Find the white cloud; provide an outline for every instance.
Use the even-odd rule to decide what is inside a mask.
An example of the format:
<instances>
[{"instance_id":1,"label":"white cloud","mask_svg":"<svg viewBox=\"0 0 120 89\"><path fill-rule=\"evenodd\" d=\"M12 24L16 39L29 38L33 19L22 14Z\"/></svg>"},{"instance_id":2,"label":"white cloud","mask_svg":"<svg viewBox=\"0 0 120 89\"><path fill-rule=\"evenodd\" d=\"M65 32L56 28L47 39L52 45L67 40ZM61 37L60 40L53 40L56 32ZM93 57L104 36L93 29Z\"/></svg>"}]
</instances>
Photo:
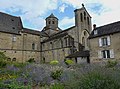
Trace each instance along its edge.
<instances>
[{"instance_id":1,"label":"white cloud","mask_svg":"<svg viewBox=\"0 0 120 89\"><path fill-rule=\"evenodd\" d=\"M60 26L63 30L67 28L65 27L69 28L67 27L73 26L75 21L74 20L74 16L73 18L65 17L59 22L60 24Z\"/></svg>"},{"instance_id":2,"label":"white cloud","mask_svg":"<svg viewBox=\"0 0 120 89\"><path fill-rule=\"evenodd\" d=\"M93 23L96 23L98 25L96 26L101 26L107 24L118 21L120 21L120 8L119 10L120 6L120 1L118 0L114 1L116 0L109 0L111 1L107 0L102 1L104 0L100 0L99 3L102 4L103 8L104 8L100 13L100 15L98 15L90 11L90 15L91 14L93 18L91 19L93 19Z\"/></svg>"},{"instance_id":3,"label":"white cloud","mask_svg":"<svg viewBox=\"0 0 120 89\"><path fill-rule=\"evenodd\" d=\"M66 7L70 5L71 6L76 9L81 7L81 4L84 3L86 8L92 17L93 21L94 24L95 22L98 26L120 20L120 1L118 0L58 0L60 1L56 0L1 0L0 3L0 11L7 12L8 14L8 10L10 14L13 14L17 12L20 12L20 14L19 14L22 18L23 22L25 22L27 21L33 25L33 27L37 29L38 28L42 29L42 28L45 24L44 19L43 19L46 14L51 10L54 10L59 9L63 13L66 8ZM65 17L61 20L60 21L60 27L65 28L67 27L65 26L73 25L74 23L74 17L68 18L70 17ZM90 8L89 5L93 5L93 3L97 3L101 5L102 9L100 7L99 14L96 14L99 12L95 11L97 12L92 11L96 9L93 8L93 10L89 9ZM60 8L59 5L62 5ZM71 14L73 13L72 11Z\"/></svg>"},{"instance_id":4,"label":"white cloud","mask_svg":"<svg viewBox=\"0 0 120 89\"><path fill-rule=\"evenodd\" d=\"M63 13L64 11L68 6L64 4L63 5L59 7L59 11Z\"/></svg>"},{"instance_id":5,"label":"white cloud","mask_svg":"<svg viewBox=\"0 0 120 89\"><path fill-rule=\"evenodd\" d=\"M80 7L81 2L79 2L83 0L62 0L62 2L73 6L75 8Z\"/></svg>"},{"instance_id":6,"label":"white cloud","mask_svg":"<svg viewBox=\"0 0 120 89\"><path fill-rule=\"evenodd\" d=\"M22 17L24 23L25 20L30 22L32 23L36 23L36 26L40 28L41 25L41 29L42 28L44 21L42 19L44 14L46 14L49 10L53 10L57 8L57 0L2 0L0 3L0 10L6 12L6 10L10 12L9 13L21 12L20 16ZM37 22L32 22L35 21ZM40 26L37 26L38 25Z\"/></svg>"}]
</instances>

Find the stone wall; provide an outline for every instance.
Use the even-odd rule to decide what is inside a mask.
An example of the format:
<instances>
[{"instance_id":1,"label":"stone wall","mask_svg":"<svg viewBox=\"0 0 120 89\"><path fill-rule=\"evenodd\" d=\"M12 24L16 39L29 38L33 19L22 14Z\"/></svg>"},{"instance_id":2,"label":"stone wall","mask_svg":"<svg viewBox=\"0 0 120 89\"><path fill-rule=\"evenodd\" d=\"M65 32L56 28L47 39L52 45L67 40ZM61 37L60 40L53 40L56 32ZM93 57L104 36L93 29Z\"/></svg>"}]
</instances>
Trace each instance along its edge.
<instances>
[{"instance_id":1,"label":"stone wall","mask_svg":"<svg viewBox=\"0 0 120 89\"><path fill-rule=\"evenodd\" d=\"M90 39L90 58L92 62L101 61L107 61L109 58L107 59L99 58L98 55L99 57L98 52L98 51L103 50L113 50L114 54L114 58L110 58L112 60L115 59L115 60L119 60L120 58L120 44L119 46L120 42L120 33L115 33L115 34L103 36L102 37L98 37ZM108 46L104 46L100 47L99 44L99 38L105 37L109 36L110 36L110 45Z\"/></svg>"},{"instance_id":2,"label":"stone wall","mask_svg":"<svg viewBox=\"0 0 120 89\"><path fill-rule=\"evenodd\" d=\"M36 60L40 60L40 38L39 36L26 33L25 35L25 33L21 33L20 35L11 34L7 33L4 33L0 32L0 51L5 52L5 53L11 60L11 62L13 58L16 58L16 61L20 62L24 62L30 59L30 58L34 58ZM33 42L35 44L35 48L33 51L32 46Z\"/></svg>"}]
</instances>

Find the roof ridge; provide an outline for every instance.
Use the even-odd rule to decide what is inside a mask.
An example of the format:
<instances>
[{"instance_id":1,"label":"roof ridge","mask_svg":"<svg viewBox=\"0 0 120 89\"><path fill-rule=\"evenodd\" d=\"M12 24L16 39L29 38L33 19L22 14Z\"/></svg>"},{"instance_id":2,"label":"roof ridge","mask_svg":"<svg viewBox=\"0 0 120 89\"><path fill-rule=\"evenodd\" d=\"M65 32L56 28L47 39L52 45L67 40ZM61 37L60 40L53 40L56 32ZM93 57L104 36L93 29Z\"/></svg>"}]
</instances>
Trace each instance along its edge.
<instances>
[{"instance_id":1,"label":"roof ridge","mask_svg":"<svg viewBox=\"0 0 120 89\"><path fill-rule=\"evenodd\" d=\"M120 21L115 21L117 22L112 22L104 25L102 26L97 27L94 29L101 28L107 26L118 23L120 23Z\"/></svg>"},{"instance_id":2,"label":"roof ridge","mask_svg":"<svg viewBox=\"0 0 120 89\"><path fill-rule=\"evenodd\" d=\"M13 17L20 18L20 16L16 16L3 12L0 11L0 15L1 14L7 15Z\"/></svg>"}]
</instances>

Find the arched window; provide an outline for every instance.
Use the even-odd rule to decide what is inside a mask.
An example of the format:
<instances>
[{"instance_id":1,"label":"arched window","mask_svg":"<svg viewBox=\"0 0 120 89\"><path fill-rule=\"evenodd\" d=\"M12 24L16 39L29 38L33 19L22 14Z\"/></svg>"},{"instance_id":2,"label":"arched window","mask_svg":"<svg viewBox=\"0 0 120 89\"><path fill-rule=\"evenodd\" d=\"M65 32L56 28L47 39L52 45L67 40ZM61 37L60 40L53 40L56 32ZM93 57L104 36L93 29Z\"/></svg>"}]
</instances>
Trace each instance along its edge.
<instances>
[{"instance_id":1,"label":"arched window","mask_svg":"<svg viewBox=\"0 0 120 89\"><path fill-rule=\"evenodd\" d=\"M7 58L7 61L11 61L11 58Z\"/></svg>"},{"instance_id":2,"label":"arched window","mask_svg":"<svg viewBox=\"0 0 120 89\"><path fill-rule=\"evenodd\" d=\"M86 13L84 11L84 20L86 20Z\"/></svg>"},{"instance_id":3,"label":"arched window","mask_svg":"<svg viewBox=\"0 0 120 89\"><path fill-rule=\"evenodd\" d=\"M82 37L82 45L85 46L85 39L86 38Z\"/></svg>"},{"instance_id":4,"label":"arched window","mask_svg":"<svg viewBox=\"0 0 120 89\"><path fill-rule=\"evenodd\" d=\"M87 22L89 26L89 17L87 17Z\"/></svg>"},{"instance_id":5,"label":"arched window","mask_svg":"<svg viewBox=\"0 0 120 89\"><path fill-rule=\"evenodd\" d=\"M84 31L84 37L86 35L86 31Z\"/></svg>"},{"instance_id":6,"label":"arched window","mask_svg":"<svg viewBox=\"0 0 120 89\"><path fill-rule=\"evenodd\" d=\"M82 13L80 14L81 22L83 22L83 14Z\"/></svg>"},{"instance_id":7,"label":"arched window","mask_svg":"<svg viewBox=\"0 0 120 89\"><path fill-rule=\"evenodd\" d=\"M53 22L52 20L52 24L55 24L54 20Z\"/></svg>"},{"instance_id":8,"label":"arched window","mask_svg":"<svg viewBox=\"0 0 120 89\"><path fill-rule=\"evenodd\" d=\"M13 58L12 61L16 61L16 58Z\"/></svg>"},{"instance_id":9,"label":"arched window","mask_svg":"<svg viewBox=\"0 0 120 89\"><path fill-rule=\"evenodd\" d=\"M48 21L48 24L51 24L51 21Z\"/></svg>"},{"instance_id":10,"label":"arched window","mask_svg":"<svg viewBox=\"0 0 120 89\"><path fill-rule=\"evenodd\" d=\"M35 50L35 43L33 43L32 46L32 50Z\"/></svg>"}]
</instances>

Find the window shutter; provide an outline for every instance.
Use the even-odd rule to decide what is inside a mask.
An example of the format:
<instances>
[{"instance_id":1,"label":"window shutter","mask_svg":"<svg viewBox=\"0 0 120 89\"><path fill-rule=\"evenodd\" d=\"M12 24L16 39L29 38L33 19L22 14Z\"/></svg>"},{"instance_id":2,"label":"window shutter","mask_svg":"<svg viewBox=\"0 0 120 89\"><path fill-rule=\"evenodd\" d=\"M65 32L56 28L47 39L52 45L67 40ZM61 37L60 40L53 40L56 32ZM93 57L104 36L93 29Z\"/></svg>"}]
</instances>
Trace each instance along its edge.
<instances>
[{"instance_id":1,"label":"window shutter","mask_svg":"<svg viewBox=\"0 0 120 89\"><path fill-rule=\"evenodd\" d=\"M101 48L102 44L102 40L103 39L99 38L99 45Z\"/></svg>"},{"instance_id":2,"label":"window shutter","mask_svg":"<svg viewBox=\"0 0 120 89\"><path fill-rule=\"evenodd\" d=\"M111 50L110 51L110 58L114 58L114 53L113 49Z\"/></svg>"},{"instance_id":3,"label":"window shutter","mask_svg":"<svg viewBox=\"0 0 120 89\"><path fill-rule=\"evenodd\" d=\"M102 52L100 51L98 51L98 58L102 58Z\"/></svg>"},{"instance_id":4,"label":"window shutter","mask_svg":"<svg viewBox=\"0 0 120 89\"><path fill-rule=\"evenodd\" d=\"M110 45L110 36L108 36L107 39L108 45Z\"/></svg>"}]
</instances>

